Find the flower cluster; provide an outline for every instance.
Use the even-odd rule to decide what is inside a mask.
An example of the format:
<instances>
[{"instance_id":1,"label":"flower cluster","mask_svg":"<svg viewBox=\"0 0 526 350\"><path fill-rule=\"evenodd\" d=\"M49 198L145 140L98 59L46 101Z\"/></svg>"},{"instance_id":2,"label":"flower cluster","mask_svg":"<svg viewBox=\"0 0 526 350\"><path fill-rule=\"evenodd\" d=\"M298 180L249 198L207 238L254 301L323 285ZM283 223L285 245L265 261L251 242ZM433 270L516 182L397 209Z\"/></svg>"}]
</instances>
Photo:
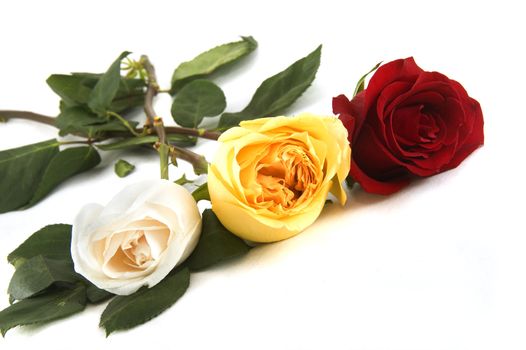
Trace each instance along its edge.
<instances>
[{"instance_id":1,"label":"flower cluster","mask_svg":"<svg viewBox=\"0 0 526 350\"><path fill-rule=\"evenodd\" d=\"M23 284L23 288L10 288L11 297L19 301L0 313L0 330L4 333L13 326L52 320L39 311L33 319L26 317L28 299L39 305L39 293L49 288L49 293L41 297L42 305L68 303L66 307L52 314L57 318L79 311L86 305L86 299L95 302L118 295L108 306L100 321L108 333L120 329L126 329L155 317L180 297L188 287L190 271L198 271L218 262L245 254L254 244L280 241L298 234L314 223L322 211L330 193L343 205L348 197L344 184L358 183L366 192L388 195L400 190L416 178L428 177L456 167L484 142L482 110L478 102L469 96L461 84L440 73L423 71L411 57L387 63L376 70L366 88L361 80L352 99L341 94L333 99L333 116L321 116L305 113L292 117L283 116L256 118L249 113L264 114L273 108L259 110L258 91L245 111L222 114L219 130L224 131L218 139L218 150L208 168L207 182L191 194L186 188L167 179L168 157L171 152L188 160L196 159L194 153L170 146L161 120L153 119L159 140L155 145L161 157L161 168L164 179L145 181L126 187L105 206L89 203L79 212L72 227L65 225L51 225L36 233L7 259L17 268L12 281ZM211 113L197 114L186 99L208 89L215 102L224 104L224 95L211 83L197 80L173 105L182 126L197 126L206 115L217 113L213 104ZM64 266L48 280L30 278L39 267L49 270L72 263L74 270L64 272ZM48 253L38 241L45 233L71 250L58 254L59 248L53 246ZM94 166L101 160L89 148L79 149L77 158L91 159L90 164L79 164L79 170ZM37 149L50 149L49 157L66 158L67 151L58 154L58 143L44 142ZM293 65L318 67L319 49ZM196 201L208 198L212 207L201 214ZM147 309L137 311L132 305L142 297L149 303ZM263 82L261 89L268 89L274 79L282 79L287 70ZM50 286L57 282L67 286L63 294L56 294ZM306 89L314 77L315 69L301 82ZM205 158L200 156L197 169L206 172ZM173 88L178 89L189 80L184 74ZM15 204L33 203L35 199L28 195ZM239 45L249 45L248 50L253 50L254 42L246 38ZM205 132L210 139L219 133L215 130ZM125 127L142 137L127 121ZM195 129L194 135L203 136L202 130ZM12 203L6 203L5 210L12 208ZM43 196L37 190L37 201ZM85 131L92 133L91 124ZM114 73L119 78L117 64Z\"/></svg>"}]
</instances>

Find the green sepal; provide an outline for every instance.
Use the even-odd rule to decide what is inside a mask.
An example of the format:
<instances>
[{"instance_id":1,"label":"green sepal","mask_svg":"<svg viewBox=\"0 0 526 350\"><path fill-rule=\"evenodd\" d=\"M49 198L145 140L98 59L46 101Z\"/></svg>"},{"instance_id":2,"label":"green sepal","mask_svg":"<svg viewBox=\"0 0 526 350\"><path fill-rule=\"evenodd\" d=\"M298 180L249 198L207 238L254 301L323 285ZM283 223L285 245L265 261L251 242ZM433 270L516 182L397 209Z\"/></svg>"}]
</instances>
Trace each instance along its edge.
<instances>
[{"instance_id":1,"label":"green sepal","mask_svg":"<svg viewBox=\"0 0 526 350\"><path fill-rule=\"evenodd\" d=\"M369 71L361 77L357 83L357 84L353 93L353 96L355 96L359 93L365 89L365 80L369 74L370 74L376 70L378 69L382 62L379 62Z\"/></svg>"}]
</instances>

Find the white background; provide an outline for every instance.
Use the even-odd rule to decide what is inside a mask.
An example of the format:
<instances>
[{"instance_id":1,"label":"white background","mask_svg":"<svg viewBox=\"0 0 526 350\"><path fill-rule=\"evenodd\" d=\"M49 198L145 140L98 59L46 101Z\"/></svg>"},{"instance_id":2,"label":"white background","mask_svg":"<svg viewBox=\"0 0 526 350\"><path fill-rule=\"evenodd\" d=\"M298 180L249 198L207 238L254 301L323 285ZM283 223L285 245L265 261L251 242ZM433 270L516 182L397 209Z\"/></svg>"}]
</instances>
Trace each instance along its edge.
<instances>
[{"instance_id":1,"label":"white background","mask_svg":"<svg viewBox=\"0 0 526 350\"><path fill-rule=\"evenodd\" d=\"M105 305L89 306L85 312L48 325L11 330L0 342L1 349L39 348L112 349L124 348L237 349L526 349L526 250L524 200L525 66L523 13L514 2L454 1L427 2L387 1L254 2L206 1L85 1L41 1L4 1L0 6L0 109L24 109L56 116L59 98L44 83L49 74L76 71L103 72L122 50L148 54L156 66L161 86L168 87L174 66L215 45L237 39L238 35L253 35L260 43L257 53L216 80L226 93L229 111L240 110L263 79L279 71L323 42L322 64L313 87L288 111L331 114L331 98L341 93L351 94L357 79L375 63L413 55L422 69L439 71L461 82L470 94L482 104L485 120L486 144L455 170L414 184L396 195L384 198L354 190L346 207L329 206L314 225L297 237L279 243L258 247L241 259L192 276L191 288L172 308L145 325L106 337L97 324ZM158 163L153 152L105 154L103 165L64 184L32 209L0 215L0 293L6 292L12 269L3 258L33 232L49 223L70 223L80 207L89 202L106 203L121 187L139 180L158 176ZM0 150L56 137L55 129L23 120L0 125ZM112 171L113 162L121 157L138 165L135 173L121 180ZM169 121L170 97L160 95L156 109ZM211 159L215 145L204 142L197 147ZM188 167L170 171L174 180ZM0 309L8 305L7 295L0 296Z\"/></svg>"}]
</instances>

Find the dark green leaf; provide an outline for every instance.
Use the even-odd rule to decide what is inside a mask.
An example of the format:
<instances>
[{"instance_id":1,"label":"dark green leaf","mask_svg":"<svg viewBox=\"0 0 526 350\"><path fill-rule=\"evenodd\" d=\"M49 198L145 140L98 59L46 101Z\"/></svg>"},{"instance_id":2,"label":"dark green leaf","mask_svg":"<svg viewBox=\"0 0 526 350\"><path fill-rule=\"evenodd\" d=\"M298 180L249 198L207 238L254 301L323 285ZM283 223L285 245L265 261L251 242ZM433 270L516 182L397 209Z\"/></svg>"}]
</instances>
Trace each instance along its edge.
<instances>
[{"instance_id":1,"label":"dark green leaf","mask_svg":"<svg viewBox=\"0 0 526 350\"><path fill-rule=\"evenodd\" d=\"M283 71L265 80L257 89L248 105L242 111L235 113L225 113L221 116L219 124L219 129L224 130L239 124L240 121L273 116L282 111L293 103L311 84L314 79L320 64L321 50L321 45L307 56L297 61Z\"/></svg>"},{"instance_id":2,"label":"dark green leaf","mask_svg":"<svg viewBox=\"0 0 526 350\"><path fill-rule=\"evenodd\" d=\"M185 263L191 271L197 271L205 269L213 265L226 260L246 254L251 249L244 241L231 233L222 225L214 213L210 209L206 209L203 213L202 222L203 226L201 236L198 244L192 254Z\"/></svg>"},{"instance_id":3,"label":"dark green leaf","mask_svg":"<svg viewBox=\"0 0 526 350\"><path fill-rule=\"evenodd\" d=\"M144 93L138 93L140 94L131 95L120 97L115 98L112 102L109 108L111 111L118 112L122 112L133 108L142 106L144 103Z\"/></svg>"},{"instance_id":4,"label":"dark green leaf","mask_svg":"<svg viewBox=\"0 0 526 350\"><path fill-rule=\"evenodd\" d=\"M53 74L46 81L53 91L59 95L64 101L68 105L72 106L78 104L87 104L92 89L84 84L84 77L71 75Z\"/></svg>"},{"instance_id":5,"label":"dark green leaf","mask_svg":"<svg viewBox=\"0 0 526 350\"><path fill-rule=\"evenodd\" d=\"M109 299L115 295L109 292L98 288L92 284L89 284L86 291L87 293L87 298L90 303L95 304L96 304Z\"/></svg>"},{"instance_id":6,"label":"dark green leaf","mask_svg":"<svg viewBox=\"0 0 526 350\"><path fill-rule=\"evenodd\" d=\"M0 330L3 337L10 328L18 326L33 324L41 324L68 316L81 311L85 308L86 302L86 290L84 286L80 286L74 289L67 289L20 301L8 307L0 312Z\"/></svg>"},{"instance_id":7,"label":"dark green leaf","mask_svg":"<svg viewBox=\"0 0 526 350\"><path fill-rule=\"evenodd\" d=\"M207 183L204 183L195 190L192 192L192 196L193 196L196 202L198 202L201 200L206 200L210 201L210 195L209 195Z\"/></svg>"},{"instance_id":8,"label":"dark green leaf","mask_svg":"<svg viewBox=\"0 0 526 350\"><path fill-rule=\"evenodd\" d=\"M361 77L358 82L354 91L353 96L355 96L360 92L364 90L365 86L365 80L367 76L373 72L378 69L382 62L379 62L368 72Z\"/></svg>"},{"instance_id":9,"label":"dark green leaf","mask_svg":"<svg viewBox=\"0 0 526 350\"><path fill-rule=\"evenodd\" d=\"M100 117L82 107L69 107L63 109L59 115L55 120L56 127L60 129L62 134L77 134L92 138L100 136L106 132L117 131L121 131L128 132L128 130L118 119L104 117ZM131 121L128 121L134 128L138 123Z\"/></svg>"},{"instance_id":10,"label":"dark green leaf","mask_svg":"<svg viewBox=\"0 0 526 350\"><path fill-rule=\"evenodd\" d=\"M80 147L68 148L56 154L47 167L31 200L27 205L29 206L33 205L42 199L61 183L73 176L79 173L89 170L99 164L101 159L98 153L93 147L84 146Z\"/></svg>"},{"instance_id":11,"label":"dark green leaf","mask_svg":"<svg viewBox=\"0 0 526 350\"><path fill-rule=\"evenodd\" d=\"M101 74L81 73L74 73L70 75L55 74L50 76L47 81L48 85L60 96L65 107L87 106L92 91L102 75ZM145 92L145 81L138 79L129 79L121 76L118 90L116 95L113 99L109 108L111 111L120 112L143 105Z\"/></svg>"},{"instance_id":12,"label":"dark green leaf","mask_svg":"<svg viewBox=\"0 0 526 350\"><path fill-rule=\"evenodd\" d=\"M130 52L123 52L112 64L108 69L101 77L91 92L88 103L88 105L92 111L100 116L104 116L109 108L119 89L120 81L121 81L120 70L121 60L130 54Z\"/></svg>"},{"instance_id":13,"label":"dark green leaf","mask_svg":"<svg viewBox=\"0 0 526 350\"><path fill-rule=\"evenodd\" d=\"M226 107L226 102L224 93L217 85L212 82L207 80L200 79L191 82L183 87L174 98L171 110L172 115L177 124L186 127L194 128L198 127L204 117L216 116L223 112Z\"/></svg>"},{"instance_id":14,"label":"dark green leaf","mask_svg":"<svg viewBox=\"0 0 526 350\"><path fill-rule=\"evenodd\" d=\"M115 173L120 177L125 177L131 173L135 168L136 167L132 164L122 159L119 159L115 164L114 169Z\"/></svg>"},{"instance_id":15,"label":"dark green leaf","mask_svg":"<svg viewBox=\"0 0 526 350\"><path fill-rule=\"evenodd\" d=\"M112 150L117 150L131 148L140 146L145 145L152 144L158 141L158 137L153 135L145 136L135 137L129 138L114 142L106 144L98 144L97 146L99 149L107 151ZM184 135L179 135L173 134L167 136L167 140L172 144L179 146L186 147L195 145L196 141L195 137L188 136Z\"/></svg>"},{"instance_id":16,"label":"dark green leaf","mask_svg":"<svg viewBox=\"0 0 526 350\"><path fill-rule=\"evenodd\" d=\"M8 293L16 300L22 300L31 297L47 288L56 282L74 283L80 280L80 276L74 272L73 265L67 263L62 260L55 260L44 258L41 254L27 260L17 268L10 282L8 289Z\"/></svg>"},{"instance_id":17,"label":"dark green leaf","mask_svg":"<svg viewBox=\"0 0 526 350\"><path fill-rule=\"evenodd\" d=\"M250 37L242 37L242 41L233 42L221 45L202 53L191 60L180 64L175 70L172 77L172 92L175 92L187 83L195 79L202 78L212 73L218 69L230 63L232 63L249 54L257 48L257 43L254 38Z\"/></svg>"},{"instance_id":18,"label":"dark green leaf","mask_svg":"<svg viewBox=\"0 0 526 350\"><path fill-rule=\"evenodd\" d=\"M104 328L107 335L117 330L123 330L131 328L144 323L157 316L168 308L178 300L185 292L189 286L190 276L187 268L167 277L158 284L149 289L144 287L132 295L126 296L116 296L108 305L101 316L100 323L100 327Z\"/></svg>"},{"instance_id":19,"label":"dark green leaf","mask_svg":"<svg viewBox=\"0 0 526 350\"><path fill-rule=\"evenodd\" d=\"M72 226L65 224L55 224L46 226L33 234L17 248L8 255L7 259L10 264L17 268L23 264L27 260L39 255L43 256L45 258L63 261L67 264L73 264L70 253L71 239L71 232Z\"/></svg>"},{"instance_id":20,"label":"dark green leaf","mask_svg":"<svg viewBox=\"0 0 526 350\"><path fill-rule=\"evenodd\" d=\"M59 151L59 142L54 139L9 150L0 151L0 213L2 213L17 209L27 204L31 199L39 184L45 170L51 160Z\"/></svg>"}]
</instances>

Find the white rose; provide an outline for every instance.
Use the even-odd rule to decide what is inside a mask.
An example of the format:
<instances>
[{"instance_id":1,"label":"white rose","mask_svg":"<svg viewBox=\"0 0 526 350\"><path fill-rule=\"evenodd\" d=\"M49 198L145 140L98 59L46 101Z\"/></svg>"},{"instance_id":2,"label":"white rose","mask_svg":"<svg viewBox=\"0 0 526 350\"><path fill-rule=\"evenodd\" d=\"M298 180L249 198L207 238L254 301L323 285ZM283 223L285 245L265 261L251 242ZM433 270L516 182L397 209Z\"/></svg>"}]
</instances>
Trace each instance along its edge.
<instances>
[{"instance_id":1,"label":"white rose","mask_svg":"<svg viewBox=\"0 0 526 350\"><path fill-rule=\"evenodd\" d=\"M106 207L96 204L87 204L75 218L72 233L71 253L76 271L98 287L118 295L130 295L143 286L152 287L158 283L177 265L183 262L195 248L201 231L201 217L195 201L189 192L182 187L167 180L148 180L127 187L115 196Z\"/></svg>"}]
</instances>

